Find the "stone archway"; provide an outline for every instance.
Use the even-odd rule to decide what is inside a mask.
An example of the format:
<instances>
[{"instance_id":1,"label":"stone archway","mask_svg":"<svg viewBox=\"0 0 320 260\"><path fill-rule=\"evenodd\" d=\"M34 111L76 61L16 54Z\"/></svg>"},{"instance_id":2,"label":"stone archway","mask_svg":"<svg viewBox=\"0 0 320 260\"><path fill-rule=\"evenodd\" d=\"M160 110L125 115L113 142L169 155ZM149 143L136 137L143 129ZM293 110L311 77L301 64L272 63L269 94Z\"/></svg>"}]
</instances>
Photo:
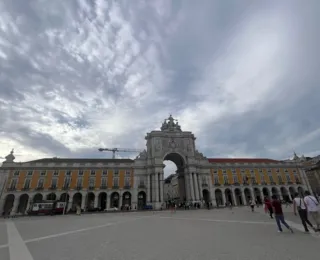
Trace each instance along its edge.
<instances>
[{"instance_id":1,"label":"stone archway","mask_svg":"<svg viewBox=\"0 0 320 260\"><path fill-rule=\"evenodd\" d=\"M78 192L74 194L72 200L72 211L76 211L77 209L77 207L78 205L81 209L82 203L82 194L79 192Z\"/></svg>"},{"instance_id":2,"label":"stone archway","mask_svg":"<svg viewBox=\"0 0 320 260\"><path fill-rule=\"evenodd\" d=\"M56 200L56 194L55 193L51 193L47 195L46 198L48 200Z\"/></svg>"},{"instance_id":3,"label":"stone archway","mask_svg":"<svg viewBox=\"0 0 320 260\"><path fill-rule=\"evenodd\" d=\"M28 207L29 195L27 194L22 194L19 199L19 203L17 212L23 214L25 214L28 209Z\"/></svg>"},{"instance_id":4,"label":"stone archway","mask_svg":"<svg viewBox=\"0 0 320 260\"><path fill-rule=\"evenodd\" d=\"M277 188L276 187L272 187L271 191L272 195L273 196L277 196L275 197L279 198L279 192Z\"/></svg>"},{"instance_id":5,"label":"stone archway","mask_svg":"<svg viewBox=\"0 0 320 260\"><path fill-rule=\"evenodd\" d=\"M138 209L141 210L145 208L146 204L146 197L147 197L145 192L144 191L140 191L138 194Z\"/></svg>"},{"instance_id":6,"label":"stone archway","mask_svg":"<svg viewBox=\"0 0 320 260\"><path fill-rule=\"evenodd\" d=\"M248 204L249 206L249 203L252 198L251 190L249 188L245 188L244 190L244 194L247 206Z\"/></svg>"},{"instance_id":7,"label":"stone archway","mask_svg":"<svg viewBox=\"0 0 320 260\"><path fill-rule=\"evenodd\" d=\"M86 207L88 211L93 211L95 206L94 204L95 200L95 194L93 192L89 192L86 197Z\"/></svg>"},{"instance_id":8,"label":"stone archway","mask_svg":"<svg viewBox=\"0 0 320 260\"><path fill-rule=\"evenodd\" d=\"M260 189L255 187L254 190L254 192L256 203L260 204L264 203L263 202Z\"/></svg>"},{"instance_id":9,"label":"stone archway","mask_svg":"<svg viewBox=\"0 0 320 260\"><path fill-rule=\"evenodd\" d=\"M264 187L262 190L264 198L265 197L266 198L270 198L270 193L268 188Z\"/></svg>"},{"instance_id":10,"label":"stone archway","mask_svg":"<svg viewBox=\"0 0 320 260\"><path fill-rule=\"evenodd\" d=\"M98 206L100 211L104 211L107 207L107 194L106 192L102 192L99 194L98 201Z\"/></svg>"},{"instance_id":11,"label":"stone archway","mask_svg":"<svg viewBox=\"0 0 320 260\"><path fill-rule=\"evenodd\" d=\"M14 210L13 208L15 197L13 194L9 194L5 197L5 201L4 203L2 215L5 216L6 216L13 210Z\"/></svg>"},{"instance_id":12,"label":"stone archway","mask_svg":"<svg viewBox=\"0 0 320 260\"><path fill-rule=\"evenodd\" d=\"M224 206L224 203L222 191L219 189L215 189L215 195L216 203L217 207L222 206Z\"/></svg>"},{"instance_id":13,"label":"stone archway","mask_svg":"<svg viewBox=\"0 0 320 260\"><path fill-rule=\"evenodd\" d=\"M43 200L43 195L39 193L38 193L34 195L33 199L33 203L42 202Z\"/></svg>"},{"instance_id":14,"label":"stone archway","mask_svg":"<svg viewBox=\"0 0 320 260\"><path fill-rule=\"evenodd\" d=\"M123 209L129 209L131 206L131 193L127 191L123 193L122 196L122 205Z\"/></svg>"},{"instance_id":15,"label":"stone archway","mask_svg":"<svg viewBox=\"0 0 320 260\"><path fill-rule=\"evenodd\" d=\"M236 203L238 205L244 205L243 202L241 191L239 188L237 188L234 190Z\"/></svg>"},{"instance_id":16,"label":"stone archway","mask_svg":"<svg viewBox=\"0 0 320 260\"><path fill-rule=\"evenodd\" d=\"M110 197L110 208L119 208L119 193L117 192L113 192Z\"/></svg>"},{"instance_id":17,"label":"stone archway","mask_svg":"<svg viewBox=\"0 0 320 260\"><path fill-rule=\"evenodd\" d=\"M226 203L232 203L230 204L234 205L234 201L231 190L228 188L226 190L225 188L225 193Z\"/></svg>"},{"instance_id":18,"label":"stone archway","mask_svg":"<svg viewBox=\"0 0 320 260\"><path fill-rule=\"evenodd\" d=\"M210 196L210 192L206 189L204 189L203 188L202 193L203 200L206 206L211 202Z\"/></svg>"},{"instance_id":19,"label":"stone archway","mask_svg":"<svg viewBox=\"0 0 320 260\"><path fill-rule=\"evenodd\" d=\"M296 189L295 188L291 186L290 188L289 186L289 191L291 198L292 201L294 197L295 198Z\"/></svg>"},{"instance_id":20,"label":"stone archway","mask_svg":"<svg viewBox=\"0 0 320 260\"><path fill-rule=\"evenodd\" d=\"M176 187L177 196L176 200L182 203L187 201L186 183L185 168L186 165L185 160L182 155L176 152L172 152L168 153L164 156L163 161L169 161L173 162L176 166L177 169L175 173L171 173L177 176L175 176L170 180L175 181L176 181L177 186ZM156 173L156 176L154 176L154 181L157 182L159 188L157 190L156 188L156 193L160 191L159 196L157 193L155 199L158 200L161 196L161 194L163 199L163 189L164 183L161 179L162 173ZM162 202L161 198L159 201Z\"/></svg>"},{"instance_id":21,"label":"stone archway","mask_svg":"<svg viewBox=\"0 0 320 260\"><path fill-rule=\"evenodd\" d=\"M281 187L280 190L283 200L287 202L291 202L291 201L288 191L285 187Z\"/></svg>"}]
</instances>

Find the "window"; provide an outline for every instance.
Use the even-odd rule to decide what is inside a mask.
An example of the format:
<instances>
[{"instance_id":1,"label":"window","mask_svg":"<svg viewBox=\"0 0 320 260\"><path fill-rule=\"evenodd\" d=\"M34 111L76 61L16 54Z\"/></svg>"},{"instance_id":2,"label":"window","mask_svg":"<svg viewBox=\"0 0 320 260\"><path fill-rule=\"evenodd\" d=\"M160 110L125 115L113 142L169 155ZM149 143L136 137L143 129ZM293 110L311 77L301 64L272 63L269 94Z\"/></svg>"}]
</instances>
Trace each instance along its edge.
<instances>
[{"instance_id":1,"label":"window","mask_svg":"<svg viewBox=\"0 0 320 260\"><path fill-rule=\"evenodd\" d=\"M14 176L19 176L19 171L15 171L14 174Z\"/></svg>"},{"instance_id":2,"label":"window","mask_svg":"<svg viewBox=\"0 0 320 260\"><path fill-rule=\"evenodd\" d=\"M282 182L282 178L281 175L276 176L278 177L278 181L281 183Z\"/></svg>"},{"instance_id":3,"label":"window","mask_svg":"<svg viewBox=\"0 0 320 260\"><path fill-rule=\"evenodd\" d=\"M234 183L238 183L238 177L237 176L233 176L233 179Z\"/></svg>"},{"instance_id":4,"label":"window","mask_svg":"<svg viewBox=\"0 0 320 260\"><path fill-rule=\"evenodd\" d=\"M64 188L69 188L71 179L70 177L66 177L64 181Z\"/></svg>"},{"instance_id":5,"label":"window","mask_svg":"<svg viewBox=\"0 0 320 260\"><path fill-rule=\"evenodd\" d=\"M40 176L46 176L46 171L45 170L40 172Z\"/></svg>"},{"instance_id":6,"label":"window","mask_svg":"<svg viewBox=\"0 0 320 260\"><path fill-rule=\"evenodd\" d=\"M272 182L273 184L274 181L273 176L269 175L269 179L271 183Z\"/></svg>"},{"instance_id":7,"label":"window","mask_svg":"<svg viewBox=\"0 0 320 260\"><path fill-rule=\"evenodd\" d=\"M27 172L27 176L32 176L33 175L33 171L32 170Z\"/></svg>"},{"instance_id":8,"label":"window","mask_svg":"<svg viewBox=\"0 0 320 260\"><path fill-rule=\"evenodd\" d=\"M276 172L279 173L281 171L278 169L276 169Z\"/></svg>"},{"instance_id":9,"label":"window","mask_svg":"<svg viewBox=\"0 0 320 260\"><path fill-rule=\"evenodd\" d=\"M226 170L223 170L223 174L226 174Z\"/></svg>"},{"instance_id":10,"label":"window","mask_svg":"<svg viewBox=\"0 0 320 260\"><path fill-rule=\"evenodd\" d=\"M119 173L119 172L116 168L114 171L114 175L118 175Z\"/></svg>"},{"instance_id":11,"label":"window","mask_svg":"<svg viewBox=\"0 0 320 260\"><path fill-rule=\"evenodd\" d=\"M298 175L295 175L294 177L296 182L300 182L300 177L299 179Z\"/></svg>"},{"instance_id":12,"label":"window","mask_svg":"<svg viewBox=\"0 0 320 260\"><path fill-rule=\"evenodd\" d=\"M94 188L95 184L95 179L94 178L90 178L89 181L89 188Z\"/></svg>"},{"instance_id":13,"label":"window","mask_svg":"<svg viewBox=\"0 0 320 260\"><path fill-rule=\"evenodd\" d=\"M57 186L57 178L53 178L51 182L51 188L56 188Z\"/></svg>"},{"instance_id":14,"label":"window","mask_svg":"<svg viewBox=\"0 0 320 260\"><path fill-rule=\"evenodd\" d=\"M291 182L290 176L288 175L286 175L286 178L287 182Z\"/></svg>"},{"instance_id":15,"label":"window","mask_svg":"<svg viewBox=\"0 0 320 260\"><path fill-rule=\"evenodd\" d=\"M69 170L68 169L65 173L66 176L70 176L71 175L71 171Z\"/></svg>"},{"instance_id":16,"label":"window","mask_svg":"<svg viewBox=\"0 0 320 260\"><path fill-rule=\"evenodd\" d=\"M285 169L284 172L287 173L288 173L288 169Z\"/></svg>"},{"instance_id":17,"label":"window","mask_svg":"<svg viewBox=\"0 0 320 260\"><path fill-rule=\"evenodd\" d=\"M95 176L96 172L95 174L95 170L91 170L90 174L91 176Z\"/></svg>"},{"instance_id":18,"label":"window","mask_svg":"<svg viewBox=\"0 0 320 260\"><path fill-rule=\"evenodd\" d=\"M271 173L271 169L268 169L267 172L270 173Z\"/></svg>"},{"instance_id":19,"label":"window","mask_svg":"<svg viewBox=\"0 0 320 260\"><path fill-rule=\"evenodd\" d=\"M125 186L127 187L132 186L130 184L131 178L130 177L126 177L125 180Z\"/></svg>"},{"instance_id":20,"label":"window","mask_svg":"<svg viewBox=\"0 0 320 260\"><path fill-rule=\"evenodd\" d=\"M77 181L77 188L82 188L83 179L82 178L78 178Z\"/></svg>"},{"instance_id":21,"label":"window","mask_svg":"<svg viewBox=\"0 0 320 260\"><path fill-rule=\"evenodd\" d=\"M243 174L246 172L242 169L241 172Z\"/></svg>"},{"instance_id":22,"label":"window","mask_svg":"<svg viewBox=\"0 0 320 260\"><path fill-rule=\"evenodd\" d=\"M107 170L103 170L103 174L104 176L108 175L108 171Z\"/></svg>"},{"instance_id":23,"label":"window","mask_svg":"<svg viewBox=\"0 0 320 260\"><path fill-rule=\"evenodd\" d=\"M59 171L58 170L54 170L54 171L53 175L56 176L58 176L59 175Z\"/></svg>"},{"instance_id":24,"label":"window","mask_svg":"<svg viewBox=\"0 0 320 260\"><path fill-rule=\"evenodd\" d=\"M38 180L38 183L37 188L43 188L44 180L43 178L42 178Z\"/></svg>"},{"instance_id":25,"label":"window","mask_svg":"<svg viewBox=\"0 0 320 260\"><path fill-rule=\"evenodd\" d=\"M214 177L214 182L215 184L219 184L219 180L218 177Z\"/></svg>"},{"instance_id":26,"label":"window","mask_svg":"<svg viewBox=\"0 0 320 260\"><path fill-rule=\"evenodd\" d=\"M229 177L225 175L223 176L224 180L224 184L228 184L229 183L228 178Z\"/></svg>"},{"instance_id":27,"label":"window","mask_svg":"<svg viewBox=\"0 0 320 260\"><path fill-rule=\"evenodd\" d=\"M214 170L213 173L216 174L219 172L216 170Z\"/></svg>"},{"instance_id":28,"label":"window","mask_svg":"<svg viewBox=\"0 0 320 260\"><path fill-rule=\"evenodd\" d=\"M251 177L251 180L252 184L257 184L255 177Z\"/></svg>"},{"instance_id":29,"label":"window","mask_svg":"<svg viewBox=\"0 0 320 260\"><path fill-rule=\"evenodd\" d=\"M253 175L254 174L254 170L250 170L250 174Z\"/></svg>"},{"instance_id":30,"label":"window","mask_svg":"<svg viewBox=\"0 0 320 260\"><path fill-rule=\"evenodd\" d=\"M127 170L125 174L127 176L131 176L131 174L130 170Z\"/></svg>"},{"instance_id":31,"label":"window","mask_svg":"<svg viewBox=\"0 0 320 260\"><path fill-rule=\"evenodd\" d=\"M79 170L78 173L79 176L83 176L84 172L83 170Z\"/></svg>"},{"instance_id":32,"label":"window","mask_svg":"<svg viewBox=\"0 0 320 260\"><path fill-rule=\"evenodd\" d=\"M207 180L205 176L202 176L202 184L207 184Z\"/></svg>"},{"instance_id":33,"label":"window","mask_svg":"<svg viewBox=\"0 0 320 260\"><path fill-rule=\"evenodd\" d=\"M119 178L118 177L114 177L113 180L113 185L114 187L118 187L119 185Z\"/></svg>"},{"instance_id":34,"label":"window","mask_svg":"<svg viewBox=\"0 0 320 260\"><path fill-rule=\"evenodd\" d=\"M103 187L107 187L107 178L102 178L101 181L101 186Z\"/></svg>"},{"instance_id":35,"label":"window","mask_svg":"<svg viewBox=\"0 0 320 260\"><path fill-rule=\"evenodd\" d=\"M141 186L145 185L145 178L144 177L140 177L139 182Z\"/></svg>"},{"instance_id":36,"label":"window","mask_svg":"<svg viewBox=\"0 0 320 260\"><path fill-rule=\"evenodd\" d=\"M248 182L248 177L247 176L243 176L243 182L246 183Z\"/></svg>"},{"instance_id":37,"label":"window","mask_svg":"<svg viewBox=\"0 0 320 260\"><path fill-rule=\"evenodd\" d=\"M27 178L25 181L24 185L24 189L29 189L30 187L30 185L31 179Z\"/></svg>"},{"instance_id":38,"label":"window","mask_svg":"<svg viewBox=\"0 0 320 260\"><path fill-rule=\"evenodd\" d=\"M10 189L16 189L17 179L12 179L10 185Z\"/></svg>"}]
</instances>

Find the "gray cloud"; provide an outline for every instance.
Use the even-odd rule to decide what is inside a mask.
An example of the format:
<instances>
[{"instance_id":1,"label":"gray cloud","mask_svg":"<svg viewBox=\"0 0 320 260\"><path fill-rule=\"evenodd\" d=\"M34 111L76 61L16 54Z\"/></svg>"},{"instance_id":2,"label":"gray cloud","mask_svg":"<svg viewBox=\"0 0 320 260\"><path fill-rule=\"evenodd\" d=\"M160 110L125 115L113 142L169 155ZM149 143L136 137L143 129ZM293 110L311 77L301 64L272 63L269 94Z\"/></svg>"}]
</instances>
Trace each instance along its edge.
<instances>
[{"instance_id":1,"label":"gray cloud","mask_svg":"<svg viewBox=\"0 0 320 260\"><path fill-rule=\"evenodd\" d=\"M320 93L319 82L320 55L318 49L320 44L318 28L319 20L317 13L320 7L319 1L275 1L262 2L254 1L204 1L200 3L192 1L102 1L15 1L0 2L0 127L1 143L0 152L4 157L14 145L22 160L44 156L94 157L105 156L95 150L100 147L144 148L144 137L147 132L160 127L161 121L171 113L178 118L183 129L194 131L199 148L206 156L251 156L277 158L287 158L295 149L298 153L313 154L320 150L320 125L318 113Z\"/></svg>"}]
</instances>

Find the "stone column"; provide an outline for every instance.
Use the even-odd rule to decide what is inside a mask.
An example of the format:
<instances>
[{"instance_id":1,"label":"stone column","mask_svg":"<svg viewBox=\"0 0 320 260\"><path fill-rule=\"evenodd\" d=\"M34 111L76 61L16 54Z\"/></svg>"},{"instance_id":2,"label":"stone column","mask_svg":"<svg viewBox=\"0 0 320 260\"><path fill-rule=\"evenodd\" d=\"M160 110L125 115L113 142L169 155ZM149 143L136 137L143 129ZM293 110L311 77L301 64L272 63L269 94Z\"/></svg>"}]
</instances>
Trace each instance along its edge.
<instances>
[{"instance_id":1,"label":"stone column","mask_svg":"<svg viewBox=\"0 0 320 260\"><path fill-rule=\"evenodd\" d=\"M199 189L198 178L198 174L196 173L194 173L193 176L194 185L195 189L195 200L199 201L197 200L201 199L199 197Z\"/></svg>"},{"instance_id":2,"label":"stone column","mask_svg":"<svg viewBox=\"0 0 320 260\"><path fill-rule=\"evenodd\" d=\"M188 178L190 185L189 184L190 188L190 198L186 200L188 200L194 201L195 200L194 195L194 189L193 174L191 173L188 174Z\"/></svg>"},{"instance_id":3,"label":"stone column","mask_svg":"<svg viewBox=\"0 0 320 260\"><path fill-rule=\"evenodd\" d=\"M147 177L147 203L151 203L151 184L152 186L150 174L148 174Z\"/></svg>"},{"instance_id":4,"label":"stone column","mask_svg":"<svg viewBox=\"0 0 320 260\"><path fill-rule=\"evenodd\" d=\"M154 184L155 190L155 197L154 202L159 202L159 177L158 173L155 173L154 176L154 180L155 178L154 182L155 186Z\"/></svg>"},{"instance_id":5,"label":"stone column","mask_svg":"<svg viewBox=\"0 0 320 260\"><path fill-rule=\"evenodd\" d=\"M160 174L160 182L159 180L160 184L160 202L163 203L164 201L164 192L163 188L164 184L164 179L163 177L164 175L162 171Z\"/></svg>"},{"instance_id":6,"label":"stone column","mask_svg":"<svg viewBox=\"0 0 320 260\"><path fill-rule=\"evenodd\" d=\"M202 196L202 180L200 176L200 174L198 174L196 175L197 179L197 183L199 194L199 200L201 200Z\"/></svg>"},{"instance_id":7,"label":"stone column","mask_svg":"<svg viewBox=\"0 0 320 260\"><path fill-rule=\"evenodd\" d=\"M212 183L211 174L209 174L207 178L208 178L208 184L210 196L210 199L213 206L216 206L215 193L213 191L212 187Z\"/></svg>"}]
</instances>

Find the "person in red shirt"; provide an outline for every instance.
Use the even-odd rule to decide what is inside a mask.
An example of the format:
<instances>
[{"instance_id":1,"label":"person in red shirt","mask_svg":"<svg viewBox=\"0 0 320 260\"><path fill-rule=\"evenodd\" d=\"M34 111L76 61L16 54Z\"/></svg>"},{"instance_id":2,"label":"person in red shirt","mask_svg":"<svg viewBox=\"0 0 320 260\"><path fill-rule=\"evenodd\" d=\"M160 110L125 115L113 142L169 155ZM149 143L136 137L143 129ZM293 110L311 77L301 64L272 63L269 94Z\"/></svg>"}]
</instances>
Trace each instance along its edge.
<instances>
[{"instance_id":1,"label":"person in red shirt","mask_svg":"<svg viewBox=\"0 0 320 260\"><path fill-rule=\"evenodd\" d=\"M289 230L293 233L293 229L287 224L284 218L284 215L282 210L282 206L280 200L279 201L276 195L273 195L272 198L272 207L274 208L274 212L276 221L278 228L278 232L282 232L283 231L281 225L281 223Z\"/></svg>"}]
</instances>

